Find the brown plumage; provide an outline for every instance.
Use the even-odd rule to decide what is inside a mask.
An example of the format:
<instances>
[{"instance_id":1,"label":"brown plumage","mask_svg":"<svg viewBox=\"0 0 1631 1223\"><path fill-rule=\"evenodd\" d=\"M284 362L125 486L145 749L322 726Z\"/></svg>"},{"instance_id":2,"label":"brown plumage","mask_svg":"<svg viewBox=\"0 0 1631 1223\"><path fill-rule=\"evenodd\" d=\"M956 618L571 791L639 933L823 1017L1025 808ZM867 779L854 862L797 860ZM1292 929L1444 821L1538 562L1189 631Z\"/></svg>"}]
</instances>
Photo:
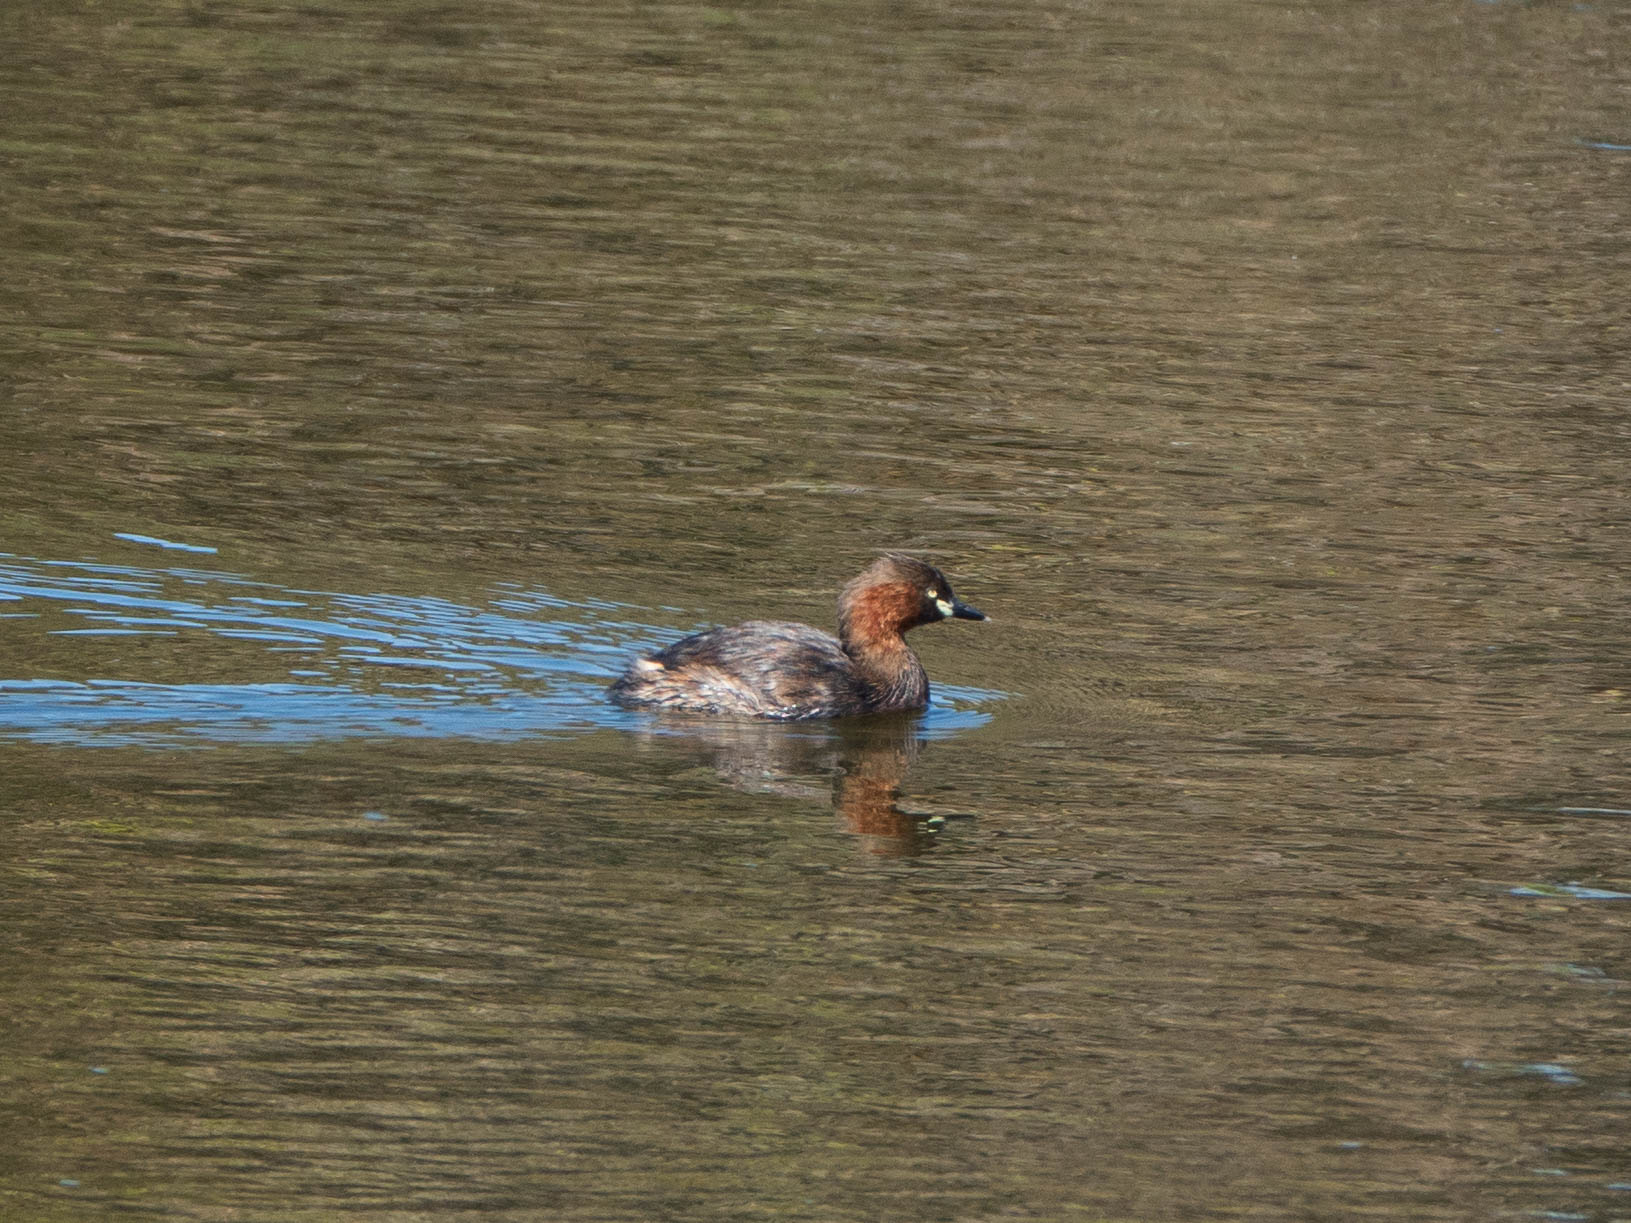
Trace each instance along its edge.
<instances>
[{"instance_id":1,"label":"brown plumage","mask_svg":"<svg viewBox=\"0 0 1631 1223\"><path fill-rule=\"evenodd\" d=\"M754 621L691 635L655 653L636 660L610 690L611 699L627 707L668 709L788 720L829 718L867 713L919 709L928 703L929 685L924 669L903 638L911 628L949 618L984 620L984 614L956 599L945 576L935 567L901 553L886 553L843 588L838 601L838 638L798 623Z\"/></svg>"}]
</instances>

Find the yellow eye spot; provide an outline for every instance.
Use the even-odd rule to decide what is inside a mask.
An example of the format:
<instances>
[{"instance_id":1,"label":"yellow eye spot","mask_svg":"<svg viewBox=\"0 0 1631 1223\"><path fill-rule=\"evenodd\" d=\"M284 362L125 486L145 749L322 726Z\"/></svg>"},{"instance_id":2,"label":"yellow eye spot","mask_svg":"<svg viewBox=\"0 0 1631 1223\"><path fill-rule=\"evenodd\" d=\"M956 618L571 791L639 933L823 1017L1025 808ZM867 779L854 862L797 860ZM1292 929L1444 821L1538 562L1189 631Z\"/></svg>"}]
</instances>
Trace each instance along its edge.
<instances>
[{"instance_id":1,"label":"yellow eye spot","mask_svg":"<svg viewBox=\"0 0 1631 1223\"><path fill-rule=\"evenodd\" d=\"M930 589L927 593L927 599L938 601L940 597L940 595L938 591L934 589Z\"/></svg>"}]
</instances>

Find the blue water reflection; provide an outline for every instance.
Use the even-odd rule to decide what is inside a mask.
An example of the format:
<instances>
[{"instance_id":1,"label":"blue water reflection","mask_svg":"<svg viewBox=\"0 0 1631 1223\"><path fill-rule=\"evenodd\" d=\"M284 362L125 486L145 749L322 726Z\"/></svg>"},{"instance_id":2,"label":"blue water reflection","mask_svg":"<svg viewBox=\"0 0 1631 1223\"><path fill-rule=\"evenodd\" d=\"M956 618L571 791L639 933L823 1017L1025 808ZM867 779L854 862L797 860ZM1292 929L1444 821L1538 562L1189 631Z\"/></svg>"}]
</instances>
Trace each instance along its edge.
<instances>
[{"instance_id":1,"label":"blue water reflection","mask_svg":"<svg viewBox=\"0 0 1631 1223\"><path fill-rule=\"evenodd\" d=\"M496 740L608 727L663 727L608 705L603 690L631 654L674 634L622 618L629 609L598 601L571 603L534 588L505 583L481 606L432 597L291 590L228 572L183 567L153 568L36 559L0 554L0 632L8 639L155 637L169 640L173 670L184 670L192 643L208 644L213 670L265 675L270 661L278 676L253 682L149 682L102 676L71 680L0 674L0 736L75 745L166 746L220 742L286 743L355 736L461 737ZM977 707L996 694L941 686L920 730L928 738L955 733L987 720Z\"/></svg>"}]
</instances>

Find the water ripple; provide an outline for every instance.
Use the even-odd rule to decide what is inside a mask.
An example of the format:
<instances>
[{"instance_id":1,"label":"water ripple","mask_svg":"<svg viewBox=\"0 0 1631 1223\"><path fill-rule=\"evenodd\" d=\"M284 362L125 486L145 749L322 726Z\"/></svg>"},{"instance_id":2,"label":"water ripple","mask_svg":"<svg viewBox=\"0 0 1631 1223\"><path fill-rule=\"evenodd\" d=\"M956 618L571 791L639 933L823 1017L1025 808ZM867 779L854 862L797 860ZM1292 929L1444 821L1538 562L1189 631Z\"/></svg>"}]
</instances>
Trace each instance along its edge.
<instances>
[{"instance_id":1,"label":"water ripple","mask_svg":"<svg viewBox=\"0 0 1631 1223\"><path fill-rule=\"evenodd\" d=\"M672 634L623 618L619 605L600 601L572 603L539 590L504 584L487 605L467 605L436 597L291 590L228 572L43 560L0 554L0 601L8 602L6 633L46 639L151 638L175 653L163 666L191 672L202 655L230 680L155 682L116 678L0 678L0 736L61 744L163 746L225 742L291 743L331 737L388 736L506 739L595 728L647 726L651 720L608 706L603 689L632 653ZM921 730L928 738L952 734L987 720L977 708L998 694L942 686ZM117 665L122 656L92 660L71 654L75 668ZM238 682L233 674L264 673L270 661L280 673L274 679Z\"/></svg>"}]
</instances>

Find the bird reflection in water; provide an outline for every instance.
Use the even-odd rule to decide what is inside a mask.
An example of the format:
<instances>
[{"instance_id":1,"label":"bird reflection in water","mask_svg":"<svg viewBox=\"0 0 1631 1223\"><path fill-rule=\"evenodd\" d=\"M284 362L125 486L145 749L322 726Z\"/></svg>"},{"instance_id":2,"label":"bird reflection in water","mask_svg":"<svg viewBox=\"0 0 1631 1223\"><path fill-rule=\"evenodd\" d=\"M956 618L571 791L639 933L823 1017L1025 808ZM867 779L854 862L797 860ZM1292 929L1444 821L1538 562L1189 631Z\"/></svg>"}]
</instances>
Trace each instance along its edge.
<instances>
[{"instance_id":1,"label":"bird reflection in water","mask_svg":"<svg viewBox=\"0 0 1631 1223\"><path fill-rule=\"evenodd\" d=\"M946 816L903 810L899 802L902 783L924 745L922 714L908 713L870 716L823 723L792 724L665 714L651 724L653 735L665 741L693 743L706 751L711 767L728 785L746 792L775 794L807 801L820 801L829 791L820 779L831 778L829 794L842 828L861 839L867 851L887 856L909 856L930 847Z\"/></svg>"}]
</instances>

